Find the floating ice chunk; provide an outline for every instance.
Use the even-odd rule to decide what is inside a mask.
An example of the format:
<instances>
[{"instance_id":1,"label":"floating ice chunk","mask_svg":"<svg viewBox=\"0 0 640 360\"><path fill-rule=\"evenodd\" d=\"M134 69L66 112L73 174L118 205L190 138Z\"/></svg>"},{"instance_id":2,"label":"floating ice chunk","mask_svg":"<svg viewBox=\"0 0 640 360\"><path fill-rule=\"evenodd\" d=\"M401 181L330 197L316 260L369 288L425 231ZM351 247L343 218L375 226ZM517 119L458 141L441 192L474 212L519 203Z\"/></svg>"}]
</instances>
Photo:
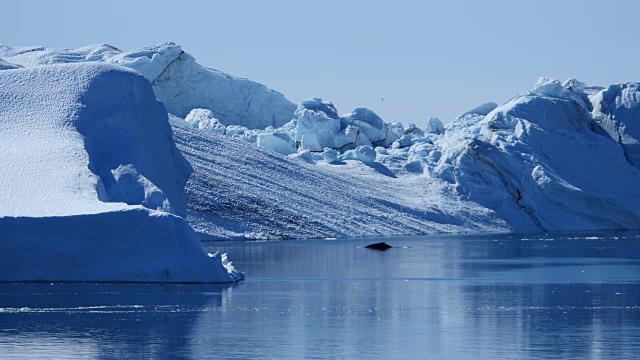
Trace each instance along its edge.
<instances>
[{"instance_id":1,"label":"floating ice chunk","mask_svg":"<svg viewBox=\"0 0 640 360\"><path fill-rule=\"evenodd\" d=\"M371 146L365 145L366 146L361 146L357 147L354 151L356 158L362 162L367 163L375 161L376 157L376 153L375 151Z\"/></svg>"},{"instance_id":2,"label":"floating ice chunk","mask_svg":"<svg viewBox=\"0 0 640 360\"><path fill-rule=\"evenodd\" d=\"M186 116L185 121L190 124L195 128L212 131L221 134L225 134L226 128L219 120L215 118L212 111L207 109L194 109Z\"/></svg>"},{"instance_id":3,"label":"floating ice chunk","mask_svg":"<svg viewBox=\"0 0 640 360\"><path fill-rule=\"evenodd\" d=\"M402 123L397 121L394 121L387 124L387 126L388 130L394 134L395 134L396 138L395 140L391 141L392 142L398 139L403 135L405 134L405 129ZM389 135L388 138L389 140Z\"/></svg>"},{"instance_id":4,"label":"floating ice chunk","mask_svg":"<svg viewBox=\"0 0 640 360\"><path fill-rule=\"evenodd\" d=\"M535 85L532 91L538 94L544 96L555 97L557 98L566 97L566 93L567 91L561 83L557 80L549 79L542 76Z\"/></svg>"},{"instance_id":5,"label":"floating ice chunk","mask_svg":"<svg viewBox=\"0 0 640 360\"><path fill-rule=\"evenodd\" d=\"M246 127L238 125L231 125L227 127L226 128L226 135L229 136L243 136L248 129Z\"/></svg>"},{"instance_id":6,"label":"floating ice chunk","mask_svg":"<svg viewBox=\"0 0 640 360\"><path fill-rule=\"evenodd\" d=\"M307 150L302 149L304 150L299 151L299 152L288 155L288 157L297 160L312 164L319 161L323 161L324 159L324 152L314 152Z\"/></svg>"},{"instance_id":7,"label":"floating ice chunk","mask_svg":"<svg viewBox=\"0 0 640 360\"><path fill-rule=\"evenodd\" d=\"M337 150L329 148L325 148L323 152L323 158L324 162L329 163L329 164L337 162L339 154Z\"/></svg>"},{"instance_id":8,"label":"floating ice chunk","mask_svg":"<svg viewBox=\"0 0 640 360\"><path fill-rule=\"evenodd\" d=\"M404 131L404 129L401 130L400 134L399 136L397 132L390 127L392 126L387 126L386 130L387 134L385 140L384 147L389 147L394 142L400 138Z\"/></svg>"},{"instance_id":9,"label":"floating ice chunk","mask_svg":"<svg viewBox=\"0 0 640 360\"><path fill-rule=\"evenodd\" d=\"M368 145L371 146L371 142L363 132L359 128L354 126L349 125L338 133L334 140L336 148L340 149L342 151L350 150L360 146Z\"/></svg>"},{"instance_id":10,"label":"floating ice chunk","mask_svg":"<svg viewBox=\"0 0 640 360\"><path fill-rule=\"evenodd\" d=\"M564 82L562 84L563 87L569 91L576 93L581 93L585 90L586 86L586 84L578 80L573 78L569 78Z\"/></svg>"},{"instance_id":11,"label":"floating ice chunk","mask_svg":"<svg viewBox=\"0 0 640 360\"><path fill-rule=\"evenodd\" d=\"M390 154L387 148L380 146L378 146L373 149L379 154L386 155Z\"/></svg>"},{"instance_id":12,"label":"floating ice chunk","mask_svg":"<svg viewBox=\"0 0 640 360\"><path fill-rule=\"evenodd\" d=\"M359 128L349 125L348 125L337 134L334 140L335 146L337 148L341 148L349 144L355 144L357 139Z\"/></svg>"},{"instance_id":13,"label":"floating ice chunk","mask_svg":"<svg viewBox=\"0 0 640 360\"><path fill-rule=\"evenodd\" d=\"M300 103L295 113L298 117L296 127L296 135L295 140L301 144L301 148L313 151L321 151L326 147L334 148L335 144L334 139L341 130L341 121L334 106L331 102L325 101L319 98L314 98L309 100L305 100Z\"/></svg>"},{"instance_id":14,"label":"floating ice chunk","mask_svg":"<svg viewBox=\"0 0 640 360\"><path fill-rule=\"evenodd\" d=\"M395 142L394 141L393 147L396 148L404 148L409 147L414 144L414 139L411 135L407 134L403 135L400 139Z\"/></svg>"},{"instance_id":15,"label":"floating ice chunk","mask_svg":"<svg viewBox=\"0 0 640 360\"><path fill-rule=\"evenodd\" d=\"M370 142L374 143L385 140L387 136L386 124L384 122L376 113L367 108L356 108L351 113L344 116L343 119L344 125L350 125L355 126L360 129Z\"/></svg>"},{"instance_id":16,"label":"floating ice chunk","mask_svg":"<svg viewBox=\"0 0 640 360\"><path fill-rule=\"evenodd\" d=\"M296 152L296 144L287 134L283 133L275 132L270 133L261 133L257 135L257 146L279 153L283 155L287 155L292 154Z\"/></svg>"},{"instance_id":17,"label":"floating ice chunk","mask_svg":"<svg viewBox=\"0 0 640 360\"><path fill-rule=\"evenodd\" d=\"M424 130L420 129L415 123L408 123L406 127L405 128L404 134L410 134L418 136L423 136L424 134Z\"/></svg>"},{"instance_id":18,"label":"floating ice chunk","mask_svg":"<svg viewBox=\"0 0 640 360\"><path fill-rule=\"evenodd\" d=\"M442 122L439 118L429 117L425 125L424 130L425 133L440 135L445 133L445 128Z\"/></svg>"}]
</instances>

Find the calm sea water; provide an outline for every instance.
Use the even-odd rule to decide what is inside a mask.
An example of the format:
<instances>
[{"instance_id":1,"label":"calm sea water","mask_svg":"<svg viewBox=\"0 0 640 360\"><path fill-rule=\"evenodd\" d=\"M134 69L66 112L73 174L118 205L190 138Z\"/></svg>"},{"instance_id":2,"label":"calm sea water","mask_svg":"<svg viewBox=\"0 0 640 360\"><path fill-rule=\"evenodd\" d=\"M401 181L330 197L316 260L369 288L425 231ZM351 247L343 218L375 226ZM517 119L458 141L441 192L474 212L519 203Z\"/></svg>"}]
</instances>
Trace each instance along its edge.
<instances>
[{"instance_id":1,"label":"calm sea water","mask_svg":"<svg viewBox=\"0 0 640 360\"><path fill-rule=\"evenodd\" d=\"M531 236L499 235L423 237L385 239L327 240L204 244L211 251L226 250L236 266L247 273L247 280L237 285L64 284L0 284L0 358L95 358L114 359L137 358L365 358L522 359L526 358L633 359L640 357L640 235L636 233L562 234ZM395 247L385 252L364 249L364 244L384 240Z\"/></svg>"}]
</instances>

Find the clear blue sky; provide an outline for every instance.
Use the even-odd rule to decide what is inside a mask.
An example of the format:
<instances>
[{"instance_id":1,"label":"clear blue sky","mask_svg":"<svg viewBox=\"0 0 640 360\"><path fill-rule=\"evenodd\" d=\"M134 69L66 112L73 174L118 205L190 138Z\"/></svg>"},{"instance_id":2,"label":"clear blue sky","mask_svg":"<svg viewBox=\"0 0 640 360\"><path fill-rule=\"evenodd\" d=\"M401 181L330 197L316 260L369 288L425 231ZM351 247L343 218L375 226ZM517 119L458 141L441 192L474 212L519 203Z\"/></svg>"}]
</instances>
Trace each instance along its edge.
<instances>
[{"instance_id":1,"label":"clear blue sky","mask_svg":"<svg viewBox=\"0 0 640 360\"><path fill-rule=\"evenodd\" d=\"M436 116L447 122L466 110L486 101L503 102L516 94L530 89L540 75L563 80L572 76L595 86L625 81L640 81L640 32L639 27L640 1L543 0L437 1L269 1L163 1L43 1L22 0L3 3L3 18L0 24L1 42L12 45L42 45L50 47L77 47L95 43L108 43L126 51L166 41L178 42L203 65L260 82L283 93L292 101L318 96L334 102L341 114L357 107L370 107L386 120L422 123L429 116Z\"/></svg>"}]
</instances>

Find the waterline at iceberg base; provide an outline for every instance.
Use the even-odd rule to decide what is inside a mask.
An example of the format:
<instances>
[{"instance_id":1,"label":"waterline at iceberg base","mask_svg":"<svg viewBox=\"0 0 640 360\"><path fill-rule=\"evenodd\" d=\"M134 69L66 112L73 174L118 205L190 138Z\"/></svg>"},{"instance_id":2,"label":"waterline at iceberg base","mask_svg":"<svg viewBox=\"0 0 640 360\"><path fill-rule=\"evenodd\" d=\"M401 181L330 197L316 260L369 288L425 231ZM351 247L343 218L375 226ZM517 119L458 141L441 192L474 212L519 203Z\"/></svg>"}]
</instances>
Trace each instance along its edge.
<instances>
[{"instance_id":1,"label":"waterline at iceberg base","mask_svg":"<svg viewBox=\"0 0 640 360\"><path fill-rule=\"evenodd\" d=\"M640 92L636 83L616 84L605 88L586 85L572 78L564 82L541 78L531 90L502 104L486 103L465 112L447 124L430 117L424 126L381 119L372 109L358 108L342 115L330 101L314 97L295 105L281 94L254 82L204 67L178 45L165 43L127 52L108 45L94 45L76 49L23 48L0 45L3 74L30 74L28 86L16 85L16 95L2 103L8 118L27 118L24 112L36 103L20 100L52 97L52 115L35 106L41 119L55 115L64 126L54 126L46 138L73 140L74 151L55 152L45 146L58 143L39 142L37 152L16 150L35 145L24 134L40 134L26 128L36 122L5 120L2 131L7 139L4 153L8 162L31 164L28 153L37 153L53 165L46 170L56 182L43 179L40 165L27 171L37 184L19 181L24 175L6 179L18 193L30 193L34 203L4 193L7 205L31 209L23 213L3 209L2 216L47 216L118 211L129 205L184 217L201 239L268 239L381 236L415 234L481 232L533 232L640 228L639 147ZM74 79L72 72L104 66L132 75L121 84L136 89L120 93L106 106L94 101L110 92L111 80L92 81L90 76L80 80L81 95L72 83L63 91L57 82L45 83L38 74L46 69ZM165 110L132 127L116 125L121 114L133 114L130 118L143 119L162 103L169 110L169 122ZM73 116L100 117L105 109L114 110L99 127L86 126L92 121L75 121ZM50 186L64 190L57 199L45 201ZM78 132L60 136L60 130L75 126ZM24 97L17 93L31 94L36 87L41 93ZM34 209L47 209L40 214L29 214ZM113 130L119 136L101 137ZM154 145L167 143L162 152ZM81 161L67 155L80 153ZM170 155L154 158L168 149ZM77 95L58 98L69 91ZM102 210L89 210L99 203ZM74 71L59 72L67 66Z\"/></svg>"},{"instance_id":2,"label":"waterline at iceberg base","mask_svg":"<svg viewBox=\"0 0 640 360\"><path fill-rule=\"evenodd\" d=\"M0 281L121 281L144 282L232 282L244 278L221 254L207 255L194 232L182 217L186 212L186 197L184 186L192 169L175 146L164 106L157 100L147 80L135 71L113 65L92 63L50 65L0 71L0 167L4 170L0 175L0 268Z\"/></svg>"}]
</instances>

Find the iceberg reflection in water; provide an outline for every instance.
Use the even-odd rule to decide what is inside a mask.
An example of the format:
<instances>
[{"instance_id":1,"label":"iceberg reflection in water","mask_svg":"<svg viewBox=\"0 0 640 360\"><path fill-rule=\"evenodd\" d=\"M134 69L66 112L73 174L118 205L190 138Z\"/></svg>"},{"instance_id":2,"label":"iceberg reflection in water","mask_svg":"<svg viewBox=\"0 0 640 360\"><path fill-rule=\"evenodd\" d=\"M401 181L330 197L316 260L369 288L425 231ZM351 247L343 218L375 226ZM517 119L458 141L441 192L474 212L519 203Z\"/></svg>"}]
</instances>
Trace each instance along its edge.
<instances>
[{"instance_id":1,"label":"iceberg reflection in water","mask_svg":"<svg viewBox=\"0 0 640 360\"><path fill-rule=\"evenodd\" d=\"M205 243L207 248L225 251L247 275L247 280L237 285L46 284L0 284L0 353L5 358L32 356L123 358L157 357L298 358L411 358L428 356L438 358L481 358L632 358L640 352L640 237L636 232L588 234L439 236L403 238L226 243ZM383 240L394 247L385 252L368 251L364 245Z\"/></svg>"}]
</instances>

